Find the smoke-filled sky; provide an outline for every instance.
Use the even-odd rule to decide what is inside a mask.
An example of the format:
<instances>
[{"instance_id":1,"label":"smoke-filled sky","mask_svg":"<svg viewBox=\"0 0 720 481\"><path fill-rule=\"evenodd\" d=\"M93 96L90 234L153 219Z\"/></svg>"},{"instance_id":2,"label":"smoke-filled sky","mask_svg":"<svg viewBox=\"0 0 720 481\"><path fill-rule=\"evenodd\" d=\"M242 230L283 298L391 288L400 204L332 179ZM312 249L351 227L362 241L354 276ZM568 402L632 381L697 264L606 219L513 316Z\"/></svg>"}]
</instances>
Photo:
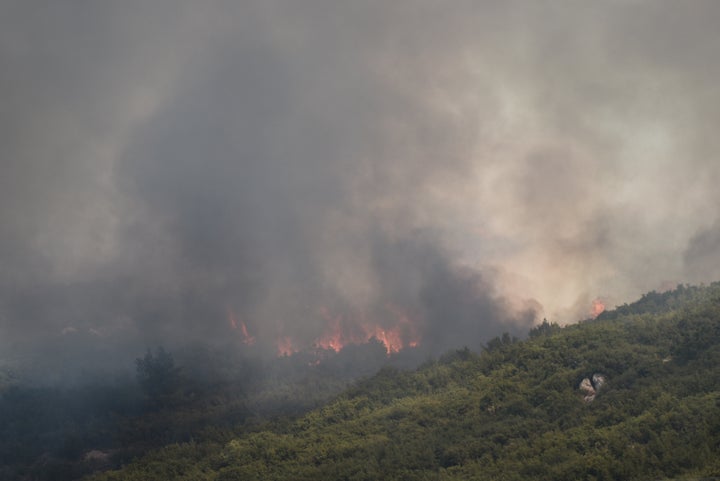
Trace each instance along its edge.
<instances>
[{"instance_id":1,"label":"smoke-filled sky","mask_svg":"<svg viewBox=\"0 0 720 481\"><path fill-rule=\"evenodd\" d=\"M517 1L171 0L106 2L5 0L0 7L0 143L0 335L6 344L73 336L92 342L122 340L141 346L166 340L219 340L230 335L229 317L238 317L258 340L288 337L309 344L327 328L328 317L345 324L370 322L389 327L410 323L434 350L474 343L505 331L521 333L543 317L563 323L589 317L594 298L611 306L631 301L647 290L720 279L720 135L720 3L715 1Z\"/></svg>"}]
</instances>

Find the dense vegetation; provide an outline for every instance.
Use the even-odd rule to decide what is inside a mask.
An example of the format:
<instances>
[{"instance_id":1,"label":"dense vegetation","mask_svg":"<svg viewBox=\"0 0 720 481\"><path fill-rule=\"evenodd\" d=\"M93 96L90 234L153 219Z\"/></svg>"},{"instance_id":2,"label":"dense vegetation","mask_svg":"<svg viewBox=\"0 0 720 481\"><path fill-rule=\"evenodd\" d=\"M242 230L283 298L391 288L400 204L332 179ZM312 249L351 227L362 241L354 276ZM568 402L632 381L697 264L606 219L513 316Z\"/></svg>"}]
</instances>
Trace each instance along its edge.
<instances>
[{"instance_id":1,"label":"dense vegetation","mask_svg":"<svg viewBox=\"0 0 720 481\"><path fill-rule=\"evenodd\" d=\"M345 350L338 354L324 352L327 361L315 367L309 353L274 359L262 359L247 350L211 348L199 346L187 347L171 353L161 348L150 351L136 361L136 376L88 375L69 384L39 385L26 382L15 365L0 367L0 480L70 481L94 471L118 467L154 449L173 443L226 441L269 420L297 416L326 402L345 388L355 378L372 374L388 361L383 346L377 342Z\"/></svg>"},{"instance_id":2,"label":"dense vegetation","mask_svg":"<svg viewBox=\"0 0 720 481\"><path fill-rule=\"evenodd\" d=\"M599 318L563 328L547 321L532 330L523 342L506 335L491 340L480 355L463 348L410 372L391 366L380 343L351 347L317 365L303 355L263 361L241 352L194 347L171 353L158 348L138 358L135 377L55 387L25 385L5 369L0 387L0 479L65 481L84 477L88 481L172 480L231 480L514 479L688 479L720 475L720 332L720 283L701 287L681 286L670 292L645 294L639 301L602 314ZM597 372L607 379L592 402L587 402L578 385ZM359 376L372 376L351 385L348 381Z\"/></svg>"},{"instance_id":3,"label":"dense vegetation","mask_svg":"<svg viewBox=\"0 0 720 481\"><path fill-rule=\"evenodd\" d=\"M562 328L546 322L531 332L528 340L519 342L507 336L494 340L480 356L465 349L451 353L410 373L384 367L377 375L354 386L328 404L294 420L276 421L229 439L211 439L172 444L156 450L117 471L110 471L88 478L95 481L166 480L383 480L492 479L602 480L684 478L720 475L720 300L720 283L705 287L683 287L665 294L650 293L637 303L580 324ZM587 403L578 388L581 380L597 372L607 379L593 401Z\"/></svg>"}]
</instances>

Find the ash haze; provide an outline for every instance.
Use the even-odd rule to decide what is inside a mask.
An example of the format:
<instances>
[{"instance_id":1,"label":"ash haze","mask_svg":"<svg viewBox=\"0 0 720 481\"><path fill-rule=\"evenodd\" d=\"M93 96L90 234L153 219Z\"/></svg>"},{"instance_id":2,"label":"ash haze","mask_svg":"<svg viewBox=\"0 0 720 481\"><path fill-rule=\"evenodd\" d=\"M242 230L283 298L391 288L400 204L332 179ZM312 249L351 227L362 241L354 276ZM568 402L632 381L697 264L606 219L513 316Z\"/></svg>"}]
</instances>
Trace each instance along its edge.
<instances>
[{"instance_id":1,"label":"ash haze","mask_svg":"<svg viewBox=\"0 0 720 481\"><path fill-rule=\"evenodd\" d=\"M430 352L480 343L505 331L521 334L542 317L563 323L591 316L597 299L611 306L681 282L707 282L720 279L720 135L720 62L720 3L713 1L364 1L21 1L5 0L0 7L1 172L0 185L0 327L3 345L55 355L57 350L125 346L133 355L156 343L226 340L234 337L228 311L268 350L279 337L307 346L325 332L328 313L345 324L369 321L390 328L409 317Z\"/></svg>"}]
</instances>

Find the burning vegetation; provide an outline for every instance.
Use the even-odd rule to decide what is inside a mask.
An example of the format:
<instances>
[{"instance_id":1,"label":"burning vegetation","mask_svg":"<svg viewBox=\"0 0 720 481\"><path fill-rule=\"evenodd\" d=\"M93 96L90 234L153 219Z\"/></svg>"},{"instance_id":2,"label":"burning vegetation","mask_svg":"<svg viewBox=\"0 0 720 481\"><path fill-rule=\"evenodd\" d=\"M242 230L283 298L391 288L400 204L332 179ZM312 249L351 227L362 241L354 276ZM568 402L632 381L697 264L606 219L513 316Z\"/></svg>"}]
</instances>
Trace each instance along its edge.
<instances>
[{"instance_id":1,"label":"burning vegetation","mask_svg":"<svg viewBox=\"0 0 720 481\"><path fill-rule=\"evenodd\" d=\"M254 345L256 340L254 336L250 335L246 323L242 320L238 320L235 314L232 309L228 309L228 315L229 323L232 329L239 329L242 336L242 342L247 345Z\"/></svg>"},{"instance_id":2,"label":"burning vegetation","mask_svg":"<svg viewBox=\"0 0 720 481\"><path fill-rule=\"evenodd\" d=\"M365 315L361 314L355 320L352 316L347 318L341 315L332 315L328 309L324 307L320 309L321 316L327 323L326 331L314 342L315 347L340 352L347 344L363 344L368 342L373 338L381 342L384 346L388 355L398 352L407 347L417 347L420 341L420 337L417 331L416 324L403 310L393 306L387 306L386 311L390 313L389 320L389 326L367 320Z\"/></svg>"},{"instance_id":3,"label":"burning vegetation","mask_svg":"<svg viewBox=\"0 0 720 481\"><path fill-rule=\"evenodd\" d=\"M372 321L363 313L355 313L350 315L336 314L326 307L320 307L317 312L324 326L319 334L311 342L303 341L285 333L276 336L273 341L276 355L280 357L289 356L302 351L331 351L337 353L350 345L364 345L374 340L382 344L388 356L398 353L403 349L419 347L421 340L417 321L398 306L387 305L385 311L384 322ZM247 324L236 315L232 309L228 309L228 323L231 329L238 332L242 343L249 346L256 344L256 337L251 334Z\"/></svg>"}]
</instances>

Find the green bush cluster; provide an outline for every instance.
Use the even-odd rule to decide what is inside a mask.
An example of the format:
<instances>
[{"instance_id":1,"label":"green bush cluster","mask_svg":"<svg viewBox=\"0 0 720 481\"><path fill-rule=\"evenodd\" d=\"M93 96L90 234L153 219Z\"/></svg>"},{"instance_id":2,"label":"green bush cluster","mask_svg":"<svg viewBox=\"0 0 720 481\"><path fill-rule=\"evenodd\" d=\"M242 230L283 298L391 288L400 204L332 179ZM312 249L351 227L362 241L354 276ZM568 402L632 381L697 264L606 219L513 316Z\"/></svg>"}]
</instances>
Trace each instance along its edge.
<instances>
[{"instance_id":1,"label":"green bush cluster","mask_svg":"<svg viewBox=\"0 0 720 481\"><path fill-rule=\"evenodd\" d=\"M520 342L507 336L491 341L480 355L461 349L410 373L388 368L351 388L331 402L296 419L273 423L223 442L216 440L169 445L120 469L90 476L87 481L208 480L462 480L550 480L687 479L720 475L720 291L720 284L698 287L682 286L668 293L646 295L640 301L594 320L563 328L546 322L531 332L529 339ZM586 402L578 388L581 379L600 372L608 379L592 402Z\"/></svg>"}]
</instances>

